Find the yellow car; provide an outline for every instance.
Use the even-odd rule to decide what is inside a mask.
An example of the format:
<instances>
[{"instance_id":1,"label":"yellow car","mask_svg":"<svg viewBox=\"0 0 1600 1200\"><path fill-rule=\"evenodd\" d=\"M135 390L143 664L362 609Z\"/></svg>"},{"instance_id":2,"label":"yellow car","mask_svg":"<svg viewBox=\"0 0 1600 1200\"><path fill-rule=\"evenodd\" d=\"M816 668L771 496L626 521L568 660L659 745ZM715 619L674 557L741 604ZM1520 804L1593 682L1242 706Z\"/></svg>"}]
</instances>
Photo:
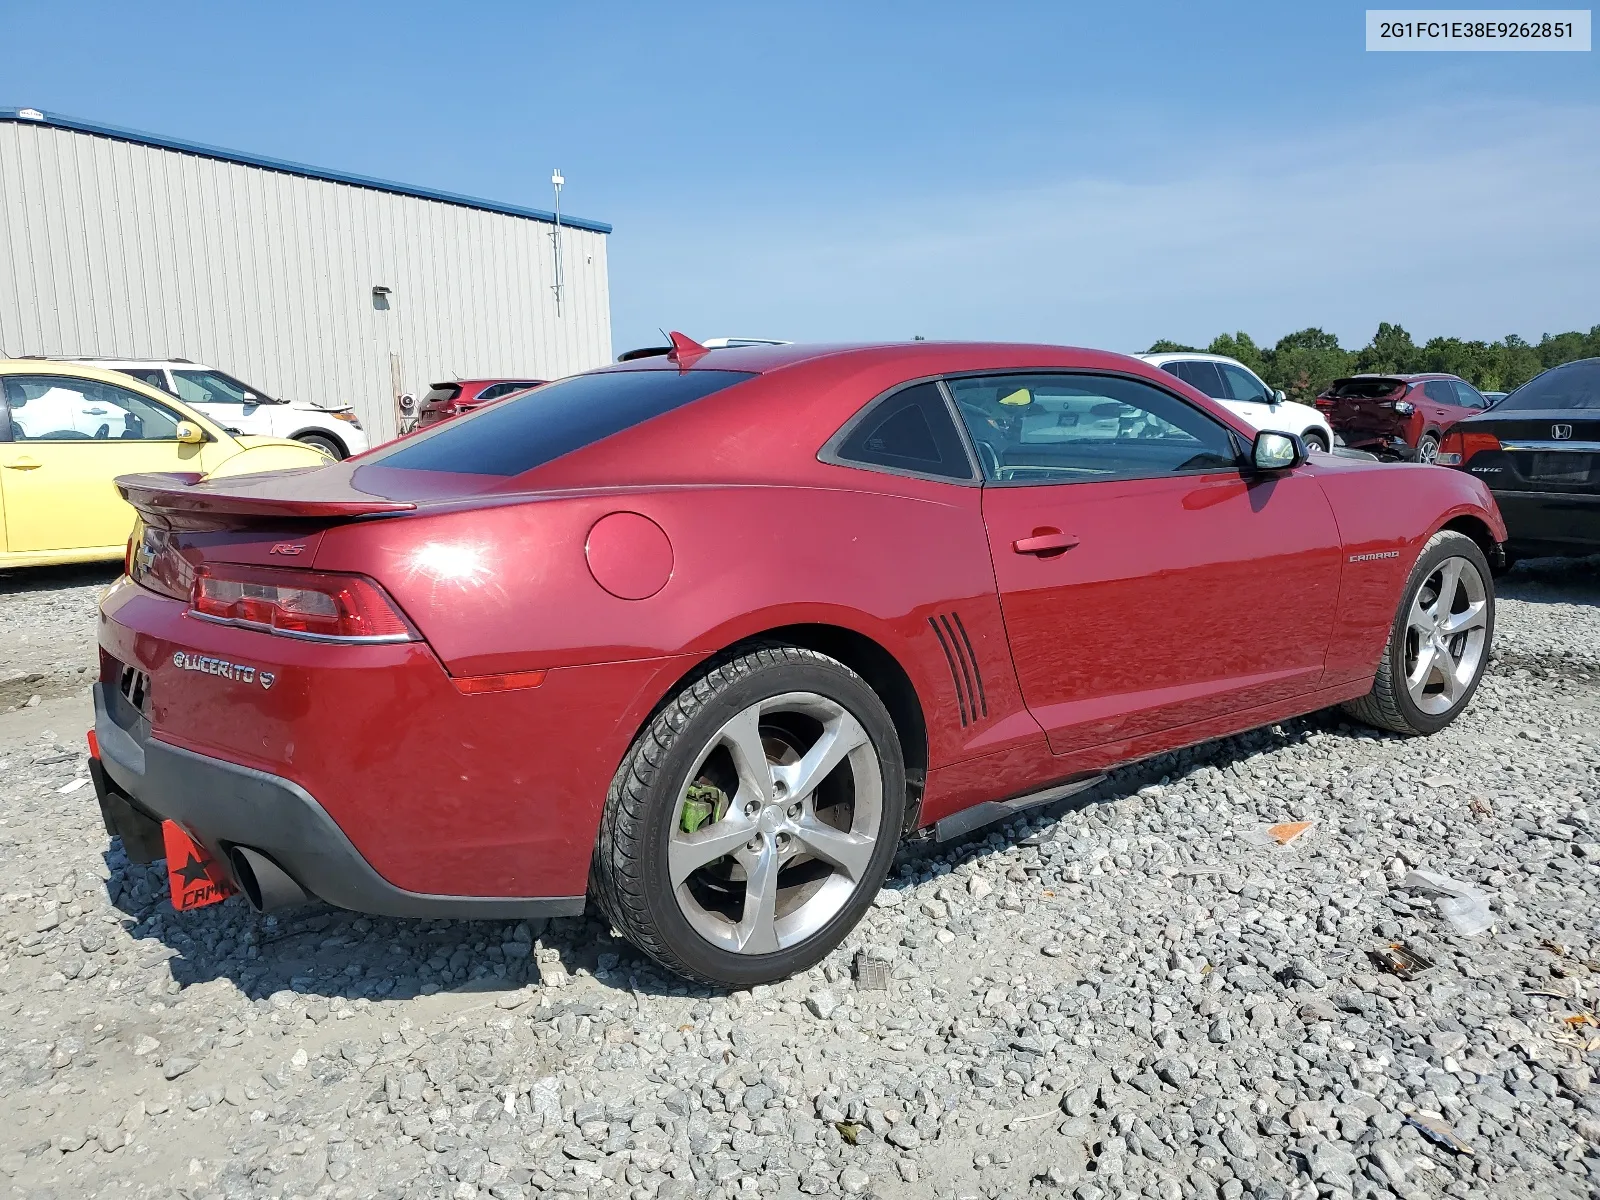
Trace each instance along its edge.
<instances>
[{"instance_id":1,"label":"yellow car","mask_svg":"<svg viewBox=\"0 0 1600 1200\"><path fill-rule=\"evenodd\" d=\"M143 472L187 472L216 476L322 465L332 461L318 449L289 440L232 434L166 394L119 374L83 365L43 361L0 359L0 568L86 562L122 558L135 516L113 485L117 476Z\"/></svg>"}]
</instances>

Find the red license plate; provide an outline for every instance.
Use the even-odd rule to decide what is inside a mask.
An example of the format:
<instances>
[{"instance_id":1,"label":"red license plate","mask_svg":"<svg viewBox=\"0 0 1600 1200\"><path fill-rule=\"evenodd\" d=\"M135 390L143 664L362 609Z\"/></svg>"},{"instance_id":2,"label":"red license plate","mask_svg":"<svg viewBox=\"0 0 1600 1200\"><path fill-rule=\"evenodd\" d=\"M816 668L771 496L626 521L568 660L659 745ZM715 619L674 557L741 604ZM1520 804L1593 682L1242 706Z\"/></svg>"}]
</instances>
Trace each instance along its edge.
<instances>
[{"instance_id":1,"label":"red license plate","mask_svg":"<svg viewBox=\"0 0 1600 1200\"><path fill-rule=\"evenodd\" d=\"M164 821L161 826L166 854L172 908L181 912L217 903L233 895L235 890L224 868L172 821Z\"/></svg>"}]
</instances>

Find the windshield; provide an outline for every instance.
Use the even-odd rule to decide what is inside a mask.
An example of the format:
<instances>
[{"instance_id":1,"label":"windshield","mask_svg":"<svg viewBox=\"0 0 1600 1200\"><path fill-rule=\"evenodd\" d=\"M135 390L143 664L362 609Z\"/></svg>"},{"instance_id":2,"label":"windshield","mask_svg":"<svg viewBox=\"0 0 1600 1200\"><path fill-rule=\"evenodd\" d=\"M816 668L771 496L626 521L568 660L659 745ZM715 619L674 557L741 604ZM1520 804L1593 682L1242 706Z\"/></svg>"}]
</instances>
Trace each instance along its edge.
<instances>
[{"instance_id":1,"label":"windshield","mask_svg":"<svg viewBox=\"0 0 1600 1200\"><path fill-rule=\"evenodd\" d=\"M1563 410L1600 410L1600 359L1585 359L1550 368L1493 405L1496 411Z\"/></svg>"},{"instance_id":2,"label":"windshield","mask_svg":"<svg viewBox=\"0 0 1600 1200\"><path fill-rule=\"evenodd\" d=\"M278 403L239 381L220 372L208 370L181 370L174 369L172 373L178 397L191 404L232 403Z\"/></svg>"},{"instance_id":3,"label":"windshield","mask_svg":"<svg viewBox=\"0 0 1600 1200\"><path fill-rule=\"evenodd\" d=\"M711 370L688 371L647 370L643 371L604 371L572 377L522 393L398 443L367 461L388 467L469 474L513 476L750 378L752 373Z\"/></svg>"}]
</instances>

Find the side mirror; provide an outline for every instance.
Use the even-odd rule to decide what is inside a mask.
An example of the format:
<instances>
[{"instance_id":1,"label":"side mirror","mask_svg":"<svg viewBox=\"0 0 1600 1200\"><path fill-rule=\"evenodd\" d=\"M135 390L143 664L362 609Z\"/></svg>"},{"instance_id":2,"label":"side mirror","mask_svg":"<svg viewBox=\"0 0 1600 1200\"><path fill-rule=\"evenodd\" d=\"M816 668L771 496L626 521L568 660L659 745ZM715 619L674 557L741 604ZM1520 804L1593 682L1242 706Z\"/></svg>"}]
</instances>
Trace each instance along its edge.
<instances>
[{"instance_id":1,"label":"side mirror","mask_svg":"<svg viewBox=\"0 0 1600 1200\"><path fill-rule=\"evenodd\" d=\"M178 424L175 433L175 438L179 443L188 444L204 444L207 440L207 436L201 428L193 423L185 421Z\"/></svg>"},{"instance_id":2,"label":"side mirror","mask_svg":"<svg viewBox=\"0 0 1600 1200\"><path fill-rule=\"evenodd\" d=\"M1286 401L1286 393L1280 389L1276 389L1273 393L1273 403L1282 403Z\"/></svg>"},{"instance_id":3,"label":"side mirror","mask_svg":"<svg viewBox=\"0 0 1600 1200\"><path fill-rule=\"evenodd\" d=\"M1263 472L1277 472L1291 469L1306 462L1306 453L1303 443L1293 435L1286 433L1263 431L1256 435L1252 450L1252 464L1256 470Z\"/></svg>"}]
</instances>

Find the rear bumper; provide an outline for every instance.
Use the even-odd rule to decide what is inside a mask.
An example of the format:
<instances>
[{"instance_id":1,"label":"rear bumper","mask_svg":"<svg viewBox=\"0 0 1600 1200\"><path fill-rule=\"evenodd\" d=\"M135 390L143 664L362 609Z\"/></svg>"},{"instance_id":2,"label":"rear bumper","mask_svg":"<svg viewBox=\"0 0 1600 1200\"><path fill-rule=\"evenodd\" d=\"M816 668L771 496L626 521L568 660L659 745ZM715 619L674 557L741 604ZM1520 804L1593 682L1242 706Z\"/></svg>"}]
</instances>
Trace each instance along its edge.
<instances>
[{"instance_id":1,"label":"rear bumper","mask_svg":"<svg viewBox=\"0 0 1600 1200\"><path fill-rule=\"evenodd\" d=\"M299 785L274 775L157 741L148 735L148 726L121 695L98 682L94 687L96 737L100 748L99 770L93 772L103 811L112 811L120 797L141 815L178 824L220 862L228 862L228 851L239 845L264 853L311 895L336 906L361 912L405 917L522 918L571 915L583 912L584 896L528 897L484 897L419 893L398 887L379 875L317 800Z\"/></svg>"},{"instance_id":2,"label":"rear bumper","mask_svg":"<svg viewBox=\"0 0 1600 1200\"><path fill-rule=\"evenodd\" d=\"M1508 548L1512 554L1527 557L1543 556L1581 556L1600 552L1600 495L1523 491L1493 491L1508 530Z\"/></svg>"},{"instance_id":3,"label":"rear bumper","mask_svg":"<svg viewBox=\"0 0 1600 1200\"><path fill-rule=\"evenodd\" d=\"M1416 461L1416 449L1398 435L1384 435L1368 433L1345 432L1338 434L1345 447L1370 453L1380 458L1404 461Z\"/></svg>"}]
</instances>

